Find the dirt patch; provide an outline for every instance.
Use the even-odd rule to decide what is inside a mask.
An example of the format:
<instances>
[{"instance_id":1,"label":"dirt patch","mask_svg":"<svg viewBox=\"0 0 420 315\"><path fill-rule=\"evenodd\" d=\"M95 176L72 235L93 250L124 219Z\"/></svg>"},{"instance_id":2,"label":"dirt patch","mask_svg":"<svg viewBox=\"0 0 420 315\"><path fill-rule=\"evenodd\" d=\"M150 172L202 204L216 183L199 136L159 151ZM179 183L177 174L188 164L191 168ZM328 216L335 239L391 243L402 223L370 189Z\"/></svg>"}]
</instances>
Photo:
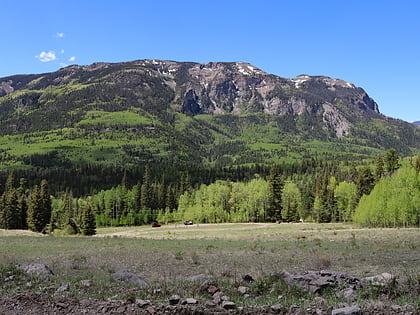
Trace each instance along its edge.
<instances>
[{"instance_id":1,"label":"dirt patch","mask_svg":"<svg viewBox=\"0 0 420 315\"><path fill-rule=\"evenodd\" d=\"M171 305L163 303L157 304L138 304L134 302L114 301L104 301L89 299L79 300L75 298L63 297L52 297L42 293L35 293L27 292L12 296L0 295L0 314L16 315L19 314L36 315L41 314L248 314L252 315L263 314L299 314L303 312L306 314L330 314L332 309L308 308L304 310L294 306L287 308L274 309L269 306L264 306L241 308L234 310L227 310L204 303L195 305ZM416 314L414 307L409 305L403 306L378 304L361 307L362 314Z\"/></svg>"},{"instance_id":2,"label":"dirt patch","mask_svg":"<svg viewBox=\"0 0 420 315\"><path fill-rule=\"evenodd\" d=\"M267 228L276 224L271 223L264 223L244 224L244 226L238 227L232 227L232 225L239 225L234 223L225 223L221 224L208 224L202 225L208 228L203 228L199 225L188 226L178 225L166 225L159 228L152 228L154 227L146 228L141 228L133 230L124 231L104 234L95 235L95 237L103 237L118 236L122 237L127 236L131 236L135 233L151 231L160 231L168 229L175 229L177 233L181 232L202 231L222 231L249 230L263 228Z\"/></svg>"}]
</instances>

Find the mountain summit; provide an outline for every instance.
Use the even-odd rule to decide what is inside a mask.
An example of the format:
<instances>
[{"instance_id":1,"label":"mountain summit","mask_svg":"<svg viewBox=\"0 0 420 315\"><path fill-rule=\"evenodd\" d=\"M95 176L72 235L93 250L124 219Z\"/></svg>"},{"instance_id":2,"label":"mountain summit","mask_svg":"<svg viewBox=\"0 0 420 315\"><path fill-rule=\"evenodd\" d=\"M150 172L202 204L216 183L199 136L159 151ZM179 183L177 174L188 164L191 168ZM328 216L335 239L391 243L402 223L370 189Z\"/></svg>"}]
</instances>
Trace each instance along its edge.
<instances>
[{"instance_id":1,"label":"mountain summit","mask_svg":"<svg viewBox=\"0 0 420 315\"><path fill-rule=\"evenodd\" d=\"M360 116L380 117L377 104L368 96L364 90L342 80L321 76L301 75L295 78L287 79L269 74L247 63L235 62L211 62L205 64L155 60L143 60L125 63L98 63L88 66L70 66L50 74L16 76L0 79L0 97L14 92L18 97L14 106L10 106L5 114L8 118L34 110L53 111L59 110L51 98L51 91L61 90L66 96L68 106L59 109L66 111L76 109L82 100L68 102L77 94L94 90L90 95L100 102L89 102L83 109L108 110L117 110L132 97L138 100L131 105L136 106L138 102L147 105L147 99L165 103L159 105L188 115L233 113L238 114L264 113L274 115L290 114L295 115L307 114L321 117L324 128L333 128L337 137L342 137L350 133L353 121L358 120ZM27 126L16 129L26 131Z\"/></svg>"},{"instance_id":2,"label":"mountain summit","mask_svg":"<svg viewBox=\"0 0 420 315\"><path fill-rule=\"evenodd\" d=\"M4 166L23 167L33 166L50 167L69 167L73 165L123 165L127 167L154 163L158 164L224 166L299 160L305 157L334 158L338 156L351 158L377 155L393 147L405 156L420 151L420 129L411 124L381 115L376 103L363 89L343 80L320 76L301 75L294 78L284 78L267 73L250 64L241 62L216 62L202 63L153 60L139 60L125 63L96 63L86 66L73 65L51 73L11 76L0 79L0 152Z\"/></svg>"}]
</instances>

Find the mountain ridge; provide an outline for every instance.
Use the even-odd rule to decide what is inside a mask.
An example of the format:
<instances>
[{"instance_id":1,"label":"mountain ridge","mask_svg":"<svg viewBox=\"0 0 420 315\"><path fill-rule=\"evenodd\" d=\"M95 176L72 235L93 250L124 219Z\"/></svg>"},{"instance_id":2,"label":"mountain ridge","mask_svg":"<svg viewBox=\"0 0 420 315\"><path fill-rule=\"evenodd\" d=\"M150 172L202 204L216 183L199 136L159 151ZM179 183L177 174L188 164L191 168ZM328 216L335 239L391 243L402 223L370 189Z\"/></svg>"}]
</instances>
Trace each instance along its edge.
<instances>
[{"instance_id":1,"label":"mountain ridge","mask_svg":"<svg viewBox=\"0 0 420 315\"><path fill-rule=\"evenodd\" d=\"M269 74L248 63L238 62L215 62L203 63L167 61L149 59L120 63L96 63L85 66L72 65L51 73L9 76L0 79L0 151L3 167L61 167L72 165L122 165L126 167L138 167L150 163L186 166L196 164L221 167L254 163L286 162L314 156L325 159L370 157L395 147L403 156L420 152L420 130L408 123L382 115L375 101L362 89L349 82L324 76L302 75L289 79Z\"/></svg>"}]
</instances>

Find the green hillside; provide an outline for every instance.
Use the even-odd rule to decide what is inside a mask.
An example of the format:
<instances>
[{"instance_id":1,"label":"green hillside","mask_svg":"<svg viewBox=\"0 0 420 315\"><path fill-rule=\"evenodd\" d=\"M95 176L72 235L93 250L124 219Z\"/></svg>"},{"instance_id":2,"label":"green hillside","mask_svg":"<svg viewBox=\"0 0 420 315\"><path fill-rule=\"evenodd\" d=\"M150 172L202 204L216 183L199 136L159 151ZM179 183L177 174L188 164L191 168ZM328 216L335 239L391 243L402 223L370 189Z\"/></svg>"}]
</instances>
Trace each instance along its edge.
<instances>
[{"instance_id":1,"label":"green hillside","mask_svg":"<svg viewBox=\"0 0 420 315\"><path fill-rule=\"evenodd\" d=\"M344 88L341 81L324 77L308 77L300 86L292 79L283 79L256 70L254 75L241 75L242 63L223 63L202 65L191 63L137 61L128 63L106 64L94 64L90 66L71 66L53 73L15 76L0 79L0 167L3 174L13 170L33 179L42 176L68 183L76 177L91 188L118 183L125 171L133 183L142 174L146 165L156 170L192 170L233 167L275 163L284 164L301 163L302 159L345 160L371 158L393 147L403 156L420 153L420 129L408 123L383 116L377 111L376 104L359 87ZM215 68L209 79L206 67ZM263 88L272 89L263 97Z\"/></svg>"}]
</instances>

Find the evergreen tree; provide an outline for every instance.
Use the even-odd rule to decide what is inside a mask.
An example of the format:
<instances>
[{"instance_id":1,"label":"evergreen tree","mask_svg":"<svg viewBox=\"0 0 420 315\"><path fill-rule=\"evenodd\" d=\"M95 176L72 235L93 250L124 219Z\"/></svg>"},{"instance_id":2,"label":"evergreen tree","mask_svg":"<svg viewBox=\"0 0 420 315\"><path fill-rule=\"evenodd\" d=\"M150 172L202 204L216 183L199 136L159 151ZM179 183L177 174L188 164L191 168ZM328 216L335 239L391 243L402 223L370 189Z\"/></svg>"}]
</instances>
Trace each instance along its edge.
<instances>
[{"instance_id":1,"label":"evergreen tree","mask_svg":"<svg viewBox=\"0 0 420 315\"><path fill-rule=\"evenodd\" d=\"M96 228L95 215L90 203L88 203L83 207L82 211L80 227L83 235L95 235L96 233Z\"/></svg>"},{"instance_id":2,"label":"evergreen tree","mask_svg":"<svg viewBox=\"0 0 420 315\"><path fill-rule=\"evenodd\" d=\"M190 174L187 172L182 172L180 181L179 190L179 195L182 195L185 191L191 192L192 188Z\"/></svg>"},{"instance_id":3,"label":"evergreen tree","mask_svg":"<svg viewBox=\"0 0 420 315\"><path fill-rule=\"evenodd\" d=\"M371 191L373 189L375 180L373 175L369 167L365 166L360 169L359 170L357 179L356 183L357 199L358 200L364 195L368 195Z\"/></svg>"},{"instance_id":4,"label":"evergreen tree","mask_svg":"<svg viewBox=\"0 0 420 315\"><path fill-rule=\"evenodd\" d=\"M9 216L9 215L7 212L5 205L6 193L4 193L0 195L0 228L2 229L6 229L8 224Z\"/></svg>"},{"instance_id":5,"label":"evergreen tree","mask_svg":"<svg viewBox=\"0 0 420 315\"><path fill-rule=\"evenodd\" d=\"M300 191L296 184L290 182L286 182L283 189L282 194L282 217L283 221L290 222L294 222L298 221L299 217L300 210L301 204L301 198Z\"/></svg>"},{"instance_id":6,"label":"evergreen tree","mask_svg":"<svg viewBox=\"0 0 420 315\"><path fill-rule=\"evenodd\" d=\"M22 229L26 229L28 228L27 223L27 215L28 207L26 198L25 194L21 194L18 201L18 205L19 221L19 228Z\"/></svg>"},{"instance_id":7,"label":"evergreen tree","mask_svg":"<svg viewBox=\"0 0 420 315\"><path fill-rule=\"evenodd\" d=\"M386 171L390 174L391 174L400 167L400 163L399 161L400 159L398 154L395 149L391 149L386 153L385 160L385 165Z\"/></svg>"},{"instance_id":8,"label":"evergreen tree","mask_svg":"<svg viewBox=\"0 0 420 315\"><path fill-rule=\"evenodd\" d=\"M314 201L315 197L312 188L312 182L309 181L302 185L301 192L301 207L300 218L304 220L310 217L313 213Z\"/></svg>"},{"instance_id":9,"label":"evergreen tree","mask_svg":"<svg viewBox=\"0 0 420 315\"><path fill-rule=\"evenodd\" d=\"M19 229L21 228L20 223L20 218L18 206L18 197L17 192L15 188L10 189L12 190L6 192L5 201L5 211L4 209L5 217L7 223L5 226L6 229Z\"/></svg>"},{"instance_id":10,"label":"evergreen tree","mask_svg":"<svg viewBox=\"0 0 420 315\"><path fill-rule=\"evenodd\" d=\"M420 173L420 155L418 155L416 159L414 167L417 173Z\"/></svg>"},{"instance_id":11,"label":"evergreen tree","mask_svg":"<svg viewBox=\"0 0 420 315\"><path fill-rule=\"evenodd\" d=\"M75 218L73 206L73 198L71 193L67 192L64 196L63 205L62 209L60 211L58 219L58 226L66 232L64 233L71 235L76 234L78 233L78 229L77 224L75 220Z\"/></svg>"},{"instance_id":12,"label":"evergreen tree","mask_svg":"<svg viewBox=\"0 0 420 315\"><path fill-rule=\"evenodd\" d=\"M52 208L51 205L51 197L48 185L48 183L45 179L41 181L40 196L42 204L43 220L44 227L50 223L51 219Z\"/></svg>"},{"instance_id":13,"label":"evergreen tree","mask_svg":"<svg viewBox=\"0 0 420 315\"><path fill-rule=\"evenodd\" d=\"M381 155L379 155L376 160L375 165L375 175L374 173L375 178L375 182L377 182L381 179L380 178L384 176L385 172L384 165L384 161Z\"/></svg>"},{"instance_id":14,"label":"evergreen tree","mask_svg":"<svg viewBox=\"0 0 420 315\"><path fill-rule=\"evenodd\" d=\"M177 209L178 205L177 206L176 189L172 185L167 188L166 205L165 209L166 208L169 209L170 213L171 212Z\"/></svg>"},{"instance_id":15,"label":"evergreen tree","mask_svg":"<svg viewBox=\"0 0 420 315\"><path fill-rule=\"evenodd\" d=\"M141 208L146 209L151 209L153 201L152 196L153 192L152 183L150 172L150 170L148 166L146 166L145 171L143 178L143 182L141 188Z\"/></svg>"},{"instance_id":16,"label":"evergreen tree","mask_svg":"<svg viewBox=\"0 0 420 315\"><path fill-rule=\"evenodd\" d=\"M18 209L18 197L17 192L14 186L15 179L13 173L10 173L6 181L5 188L5 192L2 194L0 204L0 228L7 229L20 229L20 221Z\"/></svg>"},{"instance_id":17,"label":"evergreen tree","mask_svg":"<svg viewBox=\"0 0 420 315\"><path fill-rule=\"evenodd\" d=\"M282 210L282 192L284 184L280 171L277 165L273 164L270 171L268 182L269 186L268 205L264 220L272 221L281 220L282 216L281 212Z\"/></svg>"},{"instance_id":18,"label":"evergreen tree","mask_svg":"<svg viewBox=\"0 0 420 315\"><path fill-rule=\"evenodd\" d=\"M37 232L42 232L46 225L45 220L45 215L43 211L43 202L40 189L37 184L33 189L30 195L28 206L27 221L28 228L32 231Z\"/></svg>"}]
</instances>

